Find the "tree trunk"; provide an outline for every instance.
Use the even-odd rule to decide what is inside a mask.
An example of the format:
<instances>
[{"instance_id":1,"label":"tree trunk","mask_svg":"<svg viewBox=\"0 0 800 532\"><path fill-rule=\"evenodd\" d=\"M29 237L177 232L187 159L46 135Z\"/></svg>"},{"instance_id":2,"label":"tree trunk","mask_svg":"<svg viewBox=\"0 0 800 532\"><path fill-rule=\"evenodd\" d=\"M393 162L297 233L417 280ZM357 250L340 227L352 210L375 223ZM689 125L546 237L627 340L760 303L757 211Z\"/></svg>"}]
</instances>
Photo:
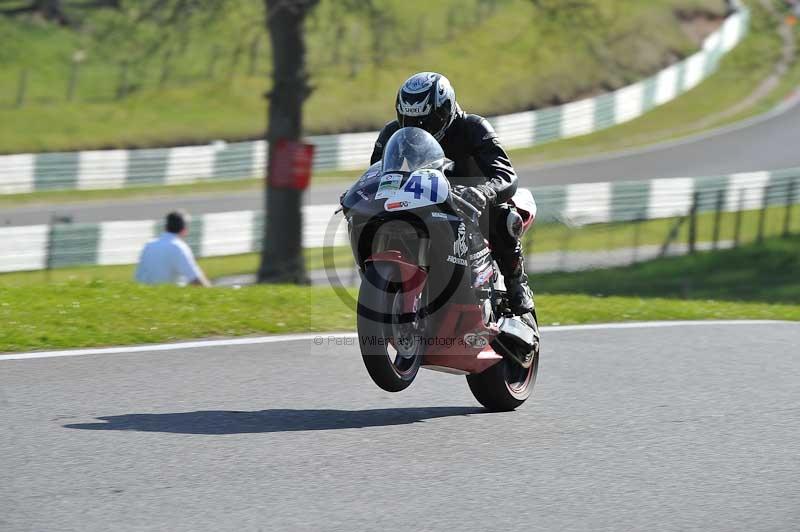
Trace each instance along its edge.
<instances>
[{"instance_id":1,"label":"tree trunk","mask_svg":"<svg viewBox=\"0 0 800 532\"><path fill-rule=\"evenodd\" d=\"M274 161L274 150L279 140L298 141L302 132L302 106L311 91L305 66L304 20L319 0L266 0L268 29L272 46L273 75L273 88L269 94L270 104L267 138L269 145L270 161ZM264 240L258 277L259 282L307 284L302 243L302 191L283 188L273 188L270 184L271 163L267 168L266 191L266 219Z\"/></svg>"}]
</instances>

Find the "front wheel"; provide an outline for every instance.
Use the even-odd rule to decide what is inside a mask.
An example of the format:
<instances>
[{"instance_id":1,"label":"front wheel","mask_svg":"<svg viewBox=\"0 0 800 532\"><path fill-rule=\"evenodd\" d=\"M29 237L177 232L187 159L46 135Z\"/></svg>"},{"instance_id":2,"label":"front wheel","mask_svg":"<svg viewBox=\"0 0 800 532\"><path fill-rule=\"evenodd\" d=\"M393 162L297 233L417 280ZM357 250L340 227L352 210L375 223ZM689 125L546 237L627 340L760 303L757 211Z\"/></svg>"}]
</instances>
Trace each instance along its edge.
<instances>
[{"instance_id":1,"label":"front wheel","mask_svg":"<svg viewBox=\"0 0 800 532\"><path fill-rule=\"evenodd\" d=\"M533 390L538 370L539 354L539 342L533 350L533 360L529 368L524 368L519 364L508 357L481 373L467 376L467 381L473 395L483 406L492 411L511 411L523 404L530 396ZM536 320L535 313L532 318Z\"/></svg>"},{"instance_id":2,"label":"front wheel","mask_svg":"<svg viewBox=\"0 0 800 532\"><path fill-rule=\"evenodd\" d=\"M391 272L378 271L371 265L365 270L365 278L361 284L359 293L357 326L363 362L372 380L381 388L390 392L400 392L412 383L418 372L422 363L424 343L422 337L424 326L420 317L410 321L401 319L403 315L403 293L400 289L400 283L393 281ZM414 312L419 311L419 299L415 305Z\"/></svg>"}]
</instances>

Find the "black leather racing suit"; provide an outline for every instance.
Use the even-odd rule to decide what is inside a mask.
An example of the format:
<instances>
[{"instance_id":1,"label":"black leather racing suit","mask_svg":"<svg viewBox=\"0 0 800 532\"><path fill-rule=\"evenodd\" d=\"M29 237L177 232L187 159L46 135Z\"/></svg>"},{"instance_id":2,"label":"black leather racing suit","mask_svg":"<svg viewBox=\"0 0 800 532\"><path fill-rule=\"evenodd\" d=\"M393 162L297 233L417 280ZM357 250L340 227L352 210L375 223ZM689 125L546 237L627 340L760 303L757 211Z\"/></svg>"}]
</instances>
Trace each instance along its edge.
<instances>
[{"instance_id":1,"label":"black leather racing suit","mask_svg":"<svg viewBox=\"0 0 800 532\"><path fill-rule=\"evenodd\" d=\"M481 224L484 228L488 225L489 240L495 258L504 277L517 277L522 274L522 250L519 240L511 235L507 229L506 221L510 208L506 203L517 191L517 177L507 154L501 145L493 128L485 118L460 111L458 115L447 129L440 143L446 156L455 163L453 170L447 173L451 184L468 186L489 185L495 192L497 197L494 203L482 217ZM375 145L370 163L373 164L382 158L384 147L390 138L400 127L397 120L388 123L381 131Z\"/></svg>"}]
</instances>

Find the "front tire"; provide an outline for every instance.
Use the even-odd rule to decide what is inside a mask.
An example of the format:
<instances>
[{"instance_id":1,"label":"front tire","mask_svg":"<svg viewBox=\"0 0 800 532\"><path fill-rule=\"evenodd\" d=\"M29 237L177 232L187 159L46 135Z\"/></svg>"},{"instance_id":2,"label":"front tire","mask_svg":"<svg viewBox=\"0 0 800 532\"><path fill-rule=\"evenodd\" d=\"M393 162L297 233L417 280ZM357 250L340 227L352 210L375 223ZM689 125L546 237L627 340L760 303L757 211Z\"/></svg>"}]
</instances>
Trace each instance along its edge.
<instances>
[{"instance_id":1,"label":"front tire","mask_svg":"<svg viewBox=\"0 0 800 532\"><path fill-rule=\"evenodd\" d=\"M498 412L515 410L529 398L533 390L538 371L539 355L539 344L537 343L533 355L532 365L526 369L510 358L506 358L481 373L467 376L467 381L471 391L476 399L488 410ZM536 320L535 313L532 318Z\"/></svg>"},{"instance_id":2,"label":"front tire","mask_svg":"<svg viewBox=\"0 0 800 532\"><path fill-rule=\"evenodd\" d=\"M387 272L379 272L371 264L366 270L359 292L357 326L363 362L372 380L382 389L389 392L399 392L411 385L419 370L423 359L422 325L417 321L409 323L401 323L403 293L400 289L400 282L393 282L392 275Z\"/></svg>"}]
</instances>

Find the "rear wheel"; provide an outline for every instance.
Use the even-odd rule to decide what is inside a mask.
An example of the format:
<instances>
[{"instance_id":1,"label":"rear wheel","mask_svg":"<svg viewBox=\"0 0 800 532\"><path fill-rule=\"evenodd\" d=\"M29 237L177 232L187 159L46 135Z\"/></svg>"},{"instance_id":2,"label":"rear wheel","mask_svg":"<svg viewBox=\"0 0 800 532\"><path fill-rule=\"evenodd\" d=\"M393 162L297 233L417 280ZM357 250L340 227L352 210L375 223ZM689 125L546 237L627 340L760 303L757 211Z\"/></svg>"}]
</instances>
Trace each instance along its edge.
<instances>
[{"instance_id":1,"label":"rear wheel","mask_svg":"<svg viewBox=\"0 0 800 532\"><path fill-rule=\"evenodd\" d=\"M515 409L525 402L532 393L538 371L539 353L539 346L538 342L533 351L533 359L529 368L524 368L516 361L506 358L479 374L467 375L467 381L471 391L475 397L483 406L492 411L510 411ZM535 313L532 318L536 321Z\"/></svg>"},{"instance_id":2,"label":"rear wheel","mask_svg":"<svg viewBox=\"0 0 800 532\"><path fill-rule=\"evenodd\" d=\"M416 376L422 363L424 343L422 337L425 328L420 318L403 319L403 300L405 295L400 289L400 283L384 277L385 273L376 271L373 266L368 266L359 293L359 305L357 323L361 351L364 364L372 380L381 388L390 392L398 392L408 387ZM414 306L414 312L421 309L419 297Z\"/></svg>"}]
</instances>

